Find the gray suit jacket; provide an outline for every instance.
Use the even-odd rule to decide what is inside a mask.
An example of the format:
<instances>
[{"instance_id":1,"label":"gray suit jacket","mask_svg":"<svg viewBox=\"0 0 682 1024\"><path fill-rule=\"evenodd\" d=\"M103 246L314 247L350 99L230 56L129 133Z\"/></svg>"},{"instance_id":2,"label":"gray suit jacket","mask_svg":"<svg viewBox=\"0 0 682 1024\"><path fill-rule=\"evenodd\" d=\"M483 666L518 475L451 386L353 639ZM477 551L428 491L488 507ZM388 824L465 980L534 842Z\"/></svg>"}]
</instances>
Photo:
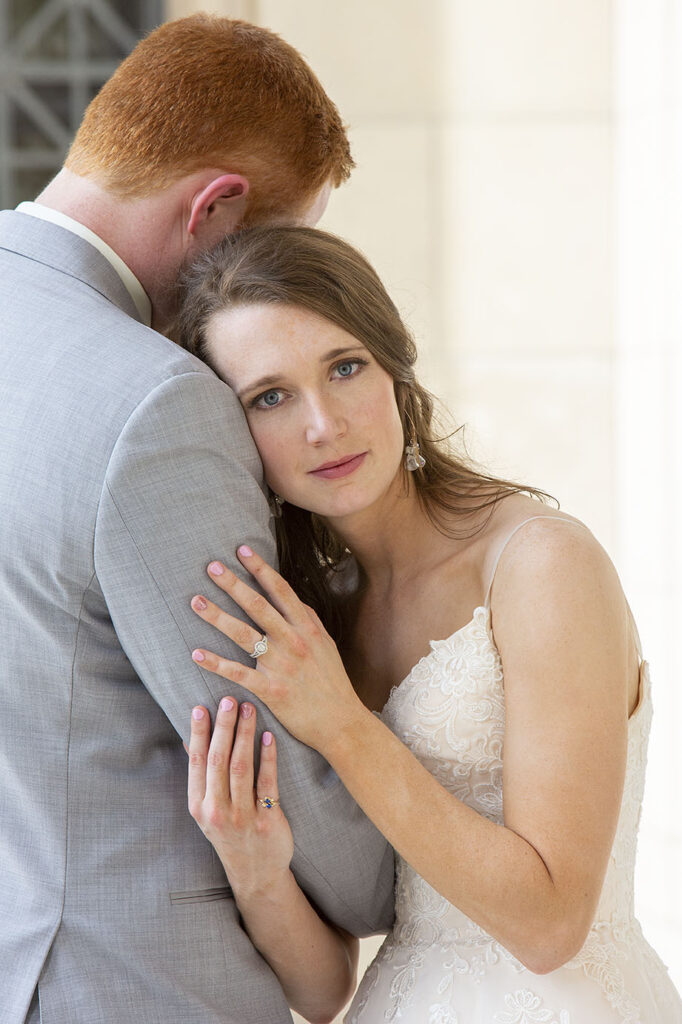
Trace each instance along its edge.
<instances>
[{"instance_id":1,"label":"gray suit jacket","mask_svg":"<svg viewBox=\"0 0 682 1024\"><path fill-rule=\"evenodd\" d=\"M139 322L133 302L109 262L86 241L59 227L13 211L0 216L0 1020L5 1024L23 1023L37 984L43 1024L280 1024L291 1019L279 982L244 933L221 864L186 809L186 757L181 744L195 702L213 709L228 685L197 668L189 657L193 646L222 646L230 657L247 658L203 624L188 608L192 593L213 588L204 571L210 557L238 568L233 551L243 541L273 559L274 549L257 455L235 396L205 365ZM302 886L323 913L357 935L388 928L392 915L392 853L319 754L292 739L261 705L258 723L278 736L282 804L297 842L292 866Z\"/></svg>"}]
</instances>

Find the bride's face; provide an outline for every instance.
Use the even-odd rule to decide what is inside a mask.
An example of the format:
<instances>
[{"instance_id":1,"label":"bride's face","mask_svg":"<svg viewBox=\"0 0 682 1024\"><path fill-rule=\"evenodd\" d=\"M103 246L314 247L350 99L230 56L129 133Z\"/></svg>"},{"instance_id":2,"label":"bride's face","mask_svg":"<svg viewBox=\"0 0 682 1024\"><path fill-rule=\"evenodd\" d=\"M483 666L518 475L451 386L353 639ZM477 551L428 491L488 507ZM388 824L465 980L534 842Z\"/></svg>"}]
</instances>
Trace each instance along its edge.
<instances>
[{"instance_id":1,"label":"bride's face","mask_svg":"<svg viewBox=\"0 0 682 1024\"><path fill-rule=\"evenodd\" d=\"M366 509L387 493L398 477L404 442L391 378L360 341L333 323L300 307L269 304L228 309L212 316L206 332L208 352L214 366L239 397L264 466L266 479L271 488L287 501L333 520Z\"/></svg>"}]
</instances>

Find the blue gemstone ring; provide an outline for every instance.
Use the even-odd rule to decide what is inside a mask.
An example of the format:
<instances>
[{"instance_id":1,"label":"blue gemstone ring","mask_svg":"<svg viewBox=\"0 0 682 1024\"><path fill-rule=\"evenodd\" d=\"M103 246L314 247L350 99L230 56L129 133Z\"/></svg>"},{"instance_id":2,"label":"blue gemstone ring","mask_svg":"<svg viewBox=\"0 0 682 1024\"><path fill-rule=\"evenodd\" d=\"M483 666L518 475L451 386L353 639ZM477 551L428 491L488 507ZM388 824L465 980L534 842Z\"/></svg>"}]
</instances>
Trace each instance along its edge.
<instances>
[{"instance_id":1,"label":"blue gemstone ring","mask_svg":"<svg viewBox=\"0 0 682 1024\"><path fill-rule=\"evenodd\" d=\"M264 634L255 644L251 656L252 658L256 659L267 652L268 648L268 643L267 636Z\"/></svg>"},{"instance_id":2,"label":"blue gemstone ring","mask_svg":"<svg viewBox=\"0 0 682 1024\"><path fill-rule=\"evenodd\" d=\"M258 803L267 809L271 809L272 807L279 806L279 800L273 799L269 797L263 798L257 798Z\"/></svg>"}]
</instances>

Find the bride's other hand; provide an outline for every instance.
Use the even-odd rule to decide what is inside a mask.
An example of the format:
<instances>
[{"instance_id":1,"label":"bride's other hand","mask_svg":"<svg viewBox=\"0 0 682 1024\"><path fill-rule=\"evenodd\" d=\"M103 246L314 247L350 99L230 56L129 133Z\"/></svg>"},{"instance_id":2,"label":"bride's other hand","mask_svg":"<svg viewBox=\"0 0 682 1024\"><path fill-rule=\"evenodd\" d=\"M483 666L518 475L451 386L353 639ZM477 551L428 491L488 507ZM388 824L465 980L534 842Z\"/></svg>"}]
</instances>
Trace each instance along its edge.
<instances>
[{"instance_id":1,"label":"bride's other hand","mask_svg":"<svg viewBox=\"0 0 682 1024\"><path fill-rule=\"evenodd\" d=\"M292 832L278 802L276 746L273 735L265 731L261 744L260 766L254 788L254 746L257 710L248 701L240 706L229 696L221 701L212 735L208 711L200 706L192 711L189 757L188 801L191 815L213 845L225 869L246 932L280 980L288 1004L308 1020L330 1021L349 1000L357 982L358 942L353 937L322 920L299 887L289 867L294 851Z\"/></svg>"},{"instance_id":2,"label":"bride's other hand","mask_svg":"<svg viewBox=\"0 0 682 1024\"><path fill-rule=\"evenodd\" d=\"M207 571L213 582L243 609L260 630L230 615L201 595L194 596L191 603L194 611L252 656L258 642L267 637L267 650L258 656L255 669L224 658L204 649L195 650L191 656L202 667L249 690L266 704L289 731L305 743L324 753L343 727L367 712L354 691L335 644L312 609L303 603L280 575L248 547L242 545L237 553L243 565L254 577L269 600L246 584L221 563L211 562Z\"/></svg>"},{"instance_id":3,"label":"bride's other hand","mask_svg":"<svg viewBox=\"0 0 682 1024\"><path fill-rule=\"evenodd\" d=\"M190 813L214 847L222 863L236 898L260 891L274 884L279 877L287 875L294 848L291 830L279 804L276 745L274 736L269 731L262 734L259 774L254 786L254 745L256 726L256 710L249 702L238 705L234 698L225 697L220 703L212 736L209 715L204 707L196 707L192 713L189 751L188 802Z\"/></svg>"}]
</instances>

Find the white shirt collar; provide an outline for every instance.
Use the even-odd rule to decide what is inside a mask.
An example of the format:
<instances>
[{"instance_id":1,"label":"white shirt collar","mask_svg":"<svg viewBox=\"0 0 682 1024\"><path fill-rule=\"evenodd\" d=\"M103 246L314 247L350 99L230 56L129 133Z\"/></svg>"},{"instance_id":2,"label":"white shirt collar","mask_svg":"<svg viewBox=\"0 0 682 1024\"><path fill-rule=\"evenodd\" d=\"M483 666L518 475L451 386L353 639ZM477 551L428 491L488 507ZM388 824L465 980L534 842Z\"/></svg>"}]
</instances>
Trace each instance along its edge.
<instances>
[{"instance_id":1,"label":"white shirt collar","mask_svg":"<svg viewBox=\"0 0 682 1024\"><path fill-rule=\"evenodd\" d=\"M118 274L130 295L139 313L143 323L147 326L151 326L152 314L151 302L139 280L127 265L110 246L91 230L76 220L61 212L34 202L23 202L16 207L17 211L58 225L83 238L96 248L108 261Z\"/></svg>"}]
</instances>

